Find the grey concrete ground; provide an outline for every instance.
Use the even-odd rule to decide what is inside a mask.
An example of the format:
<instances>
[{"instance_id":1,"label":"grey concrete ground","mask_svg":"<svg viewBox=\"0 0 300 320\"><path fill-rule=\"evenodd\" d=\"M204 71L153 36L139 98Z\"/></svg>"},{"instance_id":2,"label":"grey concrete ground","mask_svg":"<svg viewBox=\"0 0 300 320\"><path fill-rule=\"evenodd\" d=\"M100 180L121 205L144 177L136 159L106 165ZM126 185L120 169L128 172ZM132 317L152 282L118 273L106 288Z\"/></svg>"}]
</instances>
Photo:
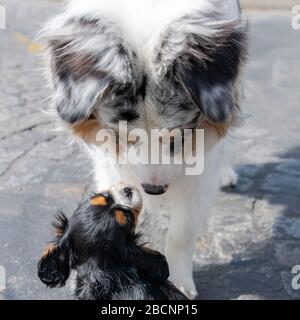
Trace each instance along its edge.
<instances>
[{"instance_id":1,"label":"grey concrete ground","mask_svg":"<svg viewBox=\"0 0 300 320\"><path fill-rule=\"evenodd\" d=\"M298 0L240 0L242 7L248 9L261 9L266 10L273 9L277 10L278 9L286 9L290 10L293 6L300 4Z\"/></svg>"},{"instance_id":2,"label":"grey concrete ground","mask_svg":"<svg viewBox=\"0 0 300 320\"><path fill-rule=\"evenodd\" d=\"M287 299L300 297L300 292L291 287L291 270L294 265L300 265L300 147L299 132L300 124L299 109L300 31L291 30L289 12L254 12L250 13L251 29L251 46L250 63L246 72L244 109L251 115L245 122L244 126L231 135L236 141L235 165L241 177L235 190L222 190L219 201L212 210L207 236L198 242L195 257L195 275L200 299ZM46 116L39 109L46 109L47 104L44 100L49 92L43 87L45 83L38 70L38 56L39 46L32 40L43 22L59 9L59 2L43 0L18 1L14 0L1 0L8 12L7 30L0 30L0 258L0 262L7 270L7 289L4 295L5 299L66 299L71 297L68 288L55 290L46 289L36 278L36 262L46 241L52 236L49 226L56 208L61 208L70 213L85 196L92 180L89 162L75 145L70 145L65 135L54 131ZM160 217L161 234L165 232L167 225L167 217ZM150 225L149 229L158 228L147 221L143 222Z\"/></svg>"}]
</instances>

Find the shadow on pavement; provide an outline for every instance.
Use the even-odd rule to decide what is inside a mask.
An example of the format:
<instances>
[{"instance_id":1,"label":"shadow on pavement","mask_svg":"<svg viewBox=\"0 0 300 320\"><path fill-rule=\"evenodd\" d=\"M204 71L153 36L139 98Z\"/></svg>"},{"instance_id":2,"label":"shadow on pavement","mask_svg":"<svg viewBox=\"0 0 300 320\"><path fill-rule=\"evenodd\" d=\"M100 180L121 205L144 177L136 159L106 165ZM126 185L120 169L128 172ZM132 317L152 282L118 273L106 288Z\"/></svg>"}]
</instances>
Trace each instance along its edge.
<instances>
[{"instance_id":1,"label":"shadow on pavement","mask_svg":"<svg viewBox=\"0 0 300 320\"><path fill-rule=\"evenodd\" d=\"M271 227L272 235L269 239L249 245L241 255L234 256L232 263L221 265L211 265L200 268L194 275L198 287L199 299L235 299L240 298L281 299L300 298L300 294L291 288L291 269L292 265L288 268L290 256L289 250L295 250L300 237L300 155L300 147L295 147L282 154L278 154L279 161L273 163L240 165L236 168L240 175L239 182L235 189L223 188L223 193L236 194L253 199L254 207L256 201L263 200L272 206L279 206L280 210ZM283 245L290 244L284 247L287 251L281 253L281 260L286 259L286 264L278 262L278 245ZM245 188L243 184L248 183L250 179L254 181L250 188Z\"/></svg>"}]
</instances>

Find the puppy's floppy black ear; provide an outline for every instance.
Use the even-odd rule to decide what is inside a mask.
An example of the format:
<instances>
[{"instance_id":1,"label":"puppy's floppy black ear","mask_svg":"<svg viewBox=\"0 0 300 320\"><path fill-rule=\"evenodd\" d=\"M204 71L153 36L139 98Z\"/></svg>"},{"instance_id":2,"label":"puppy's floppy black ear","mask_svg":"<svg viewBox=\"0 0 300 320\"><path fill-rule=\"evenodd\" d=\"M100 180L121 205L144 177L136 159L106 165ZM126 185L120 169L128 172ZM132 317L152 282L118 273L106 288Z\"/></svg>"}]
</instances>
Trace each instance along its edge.
<instances>
[{"instance_id":1,"label":"puppy's floppy black ear","mask_svg":"<svg viewBox=\"0 0 300 320\"><path fill-rule=\"evenodd\" d=\"M200 13L196 13L181 18L172 25L166 34L162 47L160 55L160 62L164 67L166 75L177 82L183 89L191 100L197 105L208 120L215 123L220 123L227 120L238 103L234 85L239 73L240 66L246 60L247 44L247 27L242 21L218 22L218 17L211 16L206 16Z\"/></svg>"},{"instance_id":2,"label":"puppy's floppy black ear","mask_svg":"<svg viewBox=\"0 0 300 320\"><path fill-rule=\"evenodd\" d=\"M68 279L70 272L70 263L69 258L70 260L69 252L64 248L59 247L61 246L50 245L45 251L38 264L38 275L41 281L49 287L64 286L67 279Z\"/></svg>"},{"instance_id":3,"label":"puppy's floppy black ear","mask_svg":"<svg viewBox=\"0 0 300 320\"><path fill-rule=\"evenodd\" d=\"M132 262L137 268L140 273L143 274L152 279L160 281L166 281L169 277L169 267L165 256L158 252L144 246L141 247L136 245L132 251Z\"/></svg>"},{"instance_id":4,"label":"puppy's floppy black ear","mask_svg":"<svg viewBox=\"0 0 300 320\"><path fill-rule=\"evenodd\" d=\"M52 244L51 244L45 249L43 254L39 261L38 266L38 275L41 281L49 287L64 286L67 279L68 279L70 272L70 254L71 246L68 235L66 233L68 222L67 218L60 212L57 216L57 220L55 224L56 231L57 233L56 238Z\"/></svg>"},{"instance_id":5,"label":"puppy's floppy black ear","mask_svg":"<svg viewBox=\"0 0 300 320\"><path fill-rule=\"evenodd\" d=\"M132 69L133 69L132 58L133 53L128 49L124 42L116 25L105 19L96 19L89 17L78 17L70 20L68 17L62 24L63 16L51 23L49 27L45 29L43 36L48 39L48 57L50 58L49 65L52 77L52 81L55 91L53 98L53 104L59 115L65 122L72 124L80 122L87 119L91 114L95 105L99 99L110 92L114 84L125 85L133 82ZM59 27L52 27L57 24Z\"/></svg>"}]
</instances>

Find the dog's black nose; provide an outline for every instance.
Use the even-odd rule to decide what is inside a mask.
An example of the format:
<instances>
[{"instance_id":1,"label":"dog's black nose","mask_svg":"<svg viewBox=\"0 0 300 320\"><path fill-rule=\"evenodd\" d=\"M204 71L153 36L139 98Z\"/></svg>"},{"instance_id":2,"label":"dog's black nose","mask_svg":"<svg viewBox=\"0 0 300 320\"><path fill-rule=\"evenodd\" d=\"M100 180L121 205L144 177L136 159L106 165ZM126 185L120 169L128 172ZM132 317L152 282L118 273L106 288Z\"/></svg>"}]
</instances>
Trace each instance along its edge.
<instances>
[{"instance_id":1,"label":"dog's black nose","mask_svg":"<svg viewBox=\"0 0 300 320\"><path fill-rule=\"evenodd\" d=\"M126 186L123 190L124 193L127 198L132 199L132 197L133 193L131 188L127 187Z\"/></svg>"},{"instance_id":2,"label":"dog's black nose","mask_svg":"<svg viewBox=\"0 0 300 320\"><path fill-rule=\"evenodd\" d=\"M159 195L163 194L167 191L168 187L168 185L163 186L161 185L158 186L149 184L142 184L142 186L145 192L150 195Z\"/></svg>"}]
</instances>

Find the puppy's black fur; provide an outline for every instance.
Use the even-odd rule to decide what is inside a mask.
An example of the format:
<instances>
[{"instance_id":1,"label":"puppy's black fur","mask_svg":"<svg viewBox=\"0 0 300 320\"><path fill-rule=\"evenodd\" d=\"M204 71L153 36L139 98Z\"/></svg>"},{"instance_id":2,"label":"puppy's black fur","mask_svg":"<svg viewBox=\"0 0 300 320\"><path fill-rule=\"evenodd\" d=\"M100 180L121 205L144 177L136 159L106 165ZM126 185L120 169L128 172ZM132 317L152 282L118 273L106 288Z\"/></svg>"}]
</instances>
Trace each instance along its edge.
<instances>
[{"instance_id":1,"label":"puppy's black fur","mask_svg":"<svg viewBox=\"0 0 300 320\"><path fill-rule=\"evenodd\" d=\"M169 276L169 270L167 262L164 256L139 244L140 235L135 232L135 228L137 221L137 212L127 207L115 203L110 193L102 193L94 196L89 200L80 205L69 221L62 212L58 212L54 226L56 230L56 237L46 249L38 264L38 275L41 281L50 287L64 286L70 274L71 269L76 270L76 280L75 299L93 300L154 299L180 300L187 298L167 280Z\"/></svg>"}]
</instances>

